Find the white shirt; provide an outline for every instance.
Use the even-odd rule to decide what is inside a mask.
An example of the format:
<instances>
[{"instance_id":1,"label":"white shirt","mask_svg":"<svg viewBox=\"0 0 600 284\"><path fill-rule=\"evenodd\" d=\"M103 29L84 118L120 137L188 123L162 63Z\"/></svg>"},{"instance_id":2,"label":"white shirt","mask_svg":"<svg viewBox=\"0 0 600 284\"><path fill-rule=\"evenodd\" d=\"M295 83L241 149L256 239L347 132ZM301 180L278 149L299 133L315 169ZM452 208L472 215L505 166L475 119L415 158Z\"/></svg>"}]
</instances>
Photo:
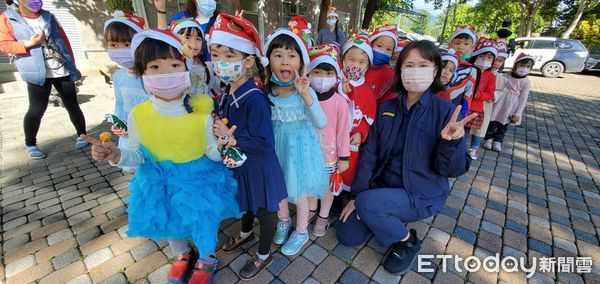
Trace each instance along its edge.
<instances>
[{"instance_id":1,"label":"white shirt","mask_svg":"<svg viewBox=\"0 0 600 284\"><path fill-rule=\"evenodd\" d=\"M64 66L64 64L53 57L54 51L48 48L48 47L45 41L42 45L44 54L46 69L46 78L55 78L64 77L69 75L69 73ZM50 31L45 29L46 23L41 15L36 18L31 18L23 17L28 25L33 29L35 33L43 32L46 37L50 36Z\"/></svg>"}]
</instances>

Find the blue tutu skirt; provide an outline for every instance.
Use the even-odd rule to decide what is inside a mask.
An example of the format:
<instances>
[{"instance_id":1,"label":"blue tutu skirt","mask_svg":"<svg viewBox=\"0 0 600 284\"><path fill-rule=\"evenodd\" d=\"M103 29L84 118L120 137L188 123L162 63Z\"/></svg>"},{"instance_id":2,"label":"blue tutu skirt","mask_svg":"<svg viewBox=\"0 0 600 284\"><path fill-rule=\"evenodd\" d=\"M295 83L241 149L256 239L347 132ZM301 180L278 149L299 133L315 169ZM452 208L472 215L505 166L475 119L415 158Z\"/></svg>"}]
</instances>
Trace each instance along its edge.
<instances>
[{"instance_id":1,"label":"blue tutu skirt","mask_svg":"<svg viewBox=\"0 0 600 284\"><path fill-rule=\"evenodd\" d=\"M237 191L236 182L231 171L219 162L214 162L205 157L187 163L179 164L168 161L156 162L142 146L142 152L147 160L137 170L129 185L130 195L128 201L129 227L126 233L128 237L147 237L156 241L174 239L192 239L203 257L213 253L218 242L217 237L220 222L226 218L241 216L237 199Z\"/></svg>"},{"instance_id":2,"label":"blue tutu skirt","mask_svg":"<svg viewBox=\"0 0 600 284\"><path fill-rule=\"evenodd\" d=\"M282 168L287 189L289 201L295 203L301 198L315 196L321 198L328 188L328 177L323 168L324 161L319 139L317 135L316 129L305 121L296 121L283 123L279 121L273 121L276 152Z\"/></svg>"}]
</instances>

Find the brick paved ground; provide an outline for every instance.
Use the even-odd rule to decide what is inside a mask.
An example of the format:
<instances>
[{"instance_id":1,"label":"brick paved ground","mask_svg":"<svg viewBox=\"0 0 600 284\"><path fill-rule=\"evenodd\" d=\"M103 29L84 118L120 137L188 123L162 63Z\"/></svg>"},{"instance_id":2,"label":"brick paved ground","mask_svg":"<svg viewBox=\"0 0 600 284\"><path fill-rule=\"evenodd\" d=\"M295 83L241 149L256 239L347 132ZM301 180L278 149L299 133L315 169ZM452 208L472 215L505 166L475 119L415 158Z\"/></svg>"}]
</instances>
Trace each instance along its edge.
<instances>
[{"instance_id":1,"label":"brick paved ground","mask_svg":"<svg viewBox=\"0 0 600 284\"><path fill-rule=\"evenodd\" d=\"M567 75L559 80L532 76L534 92L530 99L522 128L510 127L503 153L484 152L481 160L474 162L470 172L453 182L453 190L442 213L431 219L411 224L423 242L423 254L452 254L483 257L497 253L502 255L529 258L545 256L591 256L594 262L591 274L536 272L530 283L600 283L600 197L599 193L600 175L598 162L600 158L600 90L600 76ZM50 154L46 160L30 161L24 154L22 127L22 118L27 106L24 95L0 94L0 122L1 202L2 210L0 283L164 283L171 253L168 246L143 239L127 239L124 234L127 223L126 206L128 177L106 164L94 163L89 156L89 150L74 150L73 128L64 109L50 107L44 118L39 137L41 147ZM442 273L439 261L435 262L434 272L423 273L411 272L401 278L385 272L380 264L384 252L374 239L358 249L339 246L332 227L326 236L311 240L297 257L287 257L275 252L274 263L254 282L295 283L397 283L461 283L467 281L474 283L523 283L528 280L523 272L475 273L460 272L450 267L448 272ZM113 108L111 89L99 80L84 83L80 98L92 135L108 128L101 123L103 114ZM216 278L216 283L233 283L238 281L236 274L249 255L246 251L230 255L219 255L221 263ZM238 232L239 222L227 221L222 224L221 241ZM256 252L256 244L247 250Z\"/></svg>"}]
</instances>

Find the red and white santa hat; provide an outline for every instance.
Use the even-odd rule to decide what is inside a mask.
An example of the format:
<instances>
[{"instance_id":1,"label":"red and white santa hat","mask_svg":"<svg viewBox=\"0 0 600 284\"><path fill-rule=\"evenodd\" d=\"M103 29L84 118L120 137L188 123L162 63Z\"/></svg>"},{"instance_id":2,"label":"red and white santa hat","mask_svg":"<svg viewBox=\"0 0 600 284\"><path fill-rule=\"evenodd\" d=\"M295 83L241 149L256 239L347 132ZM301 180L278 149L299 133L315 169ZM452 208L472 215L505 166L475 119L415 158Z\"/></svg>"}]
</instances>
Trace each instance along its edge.
<instances>
[{"instance_id":1,"label":"red and white santa hat","mask_svg":"<svg viewBox=\"0 0 600 284\"><path fill-rule=\"evenodd\" d=\"M453 34L450 37L449 41L451 41L456 37L459 35L463 34L467 34L472 40L474 44L477 40L477 36L473 27L471 26L462 26L458 28L457 28Z\"/></svg>"},{"instance_id":2,"label":"red and white santa hat","mask_svg":"<svg viewBox=\"0 0 600 284\"><path fill-rule=\"evenodd\" d=\"M287 35L294 39L297 44L300 48L302 54L301 54L304 64L308 64L310 60L308 52L308 46L309 36L311 33L311 25L304 17L300 16L295 16L289 20L288 28L283 28L279 29L268 36L267 41L265 45L265 49L268 50L271 43L275 38L281 35Z\"/></svg>"},{"instance_id":3,"label":"red and white santa hat","mask_svg":"<svg viewBox=\"0 0 600 284\"><path fill-rule=\"evenodd\" d=\"M450 48L447 52L442 54L442 62L445 61L450 61L454 63L456 69L457 66L458 68L459 58L457 54L456 54L454 49Z\"/></svg>"},{"instance_id":4,"label":"red and white santa hat","mask_svg":"<svg viewBox=\"0 0 600 284\"><path fill-rule=\"evenodd\" d=\"M397 33L398 32L397 25L385 25L377 28L372 33L369 38L370 42L372 42L376 39L382 36L387 36L391 37L394 41L394 46L396 46L398 42L398 38Z\"/></svg>"},{"instance_id":5,"label":"red and white santa hat","mask_svg":"<svg viewBox=\"0 0 600 284\"><path fill-rule=\"evenodd\" d=\"M402 41L398 41L397 45L394 51L395 52L399 53L400 52L411 42L409 40L408 42Z\"/></svg>"},{"instance_id":6,"label":"red and white santa hat","mask_svg":"<svg viewBox=\"0 0 600 284\"><path fill-rule=\"evenodd\" d=\"M515 64L521 61L527 60L531 60L531 61L535 62L535 58L532 56L528 54L522 53L520 53L515 60Z\"/></svg>"},{"instance_id":7,"label":"red and white santa hat","mask_svg":"<svg viewBox=\"0 0 600 284\"><path fill-rule=\"evenodd\" d=\"M368 37L364 35L359 35L347 41L343 48L343 50L342 54L346 54L347 51L353 47L359 48L360 49L364 51L367 55L371 64L372 64L373 60L373 52L370 41Z\"/></svg>"},{"instance_id":8,"label":"red and white santa hat","mask_svg":"<svg viewBox=\"0 0 600 284\"><path fill-rule=\"evenodd\" d=\"M337 78L341 80L343 75L341 71L341 57L339 53L339 49L337 46L330 44L326 44L324 45L320 45L313 48L309 51L310 61L309 68L309 72L316 68L320 64L324 63L332 65L335 69L337 74Z\"/></svg>"},{"instance_id":9,"label":"red and white santa hat","mask_svg":"<svg viewBox=\"0 0 600 284\"><path fill-rule=\"evenodd\" d=\"M485 37L481 37L475 46L475 48L472 53L472 57L474 57L482 54L487 52L491 52L495 57L498 56L498 52L495 41Z\"/></svg>"},{"instance_id":10,"label":"red and white santa hat","mask_svg":"<svg viewBox=\"0 0 600 284\"><path fill-rule=\"evenodd\" d=\"M506 45L506 40L504 39L496 39L496 45L498 52L498 57L508 58L509 56L508 51Z\"/></svg>"},{"instance_id":11,"label":"red and white santa hat","mask_svg":"<svg viewBox=\"0 0 600 284\"><path fill-rule=\"evenodd\" d=\"M145 39L152 39L161 41L166 43L176 49L182 56L181 60L186 62L188 69L191 68L193 62L191 58L184 56L182 43L178 36L167 30L153 29L149 29L136 34L133 38L131 44L131 50L134 57L135 57L135 52Z\"/></svg>"},{"instance_id":12,"label":"red and white santa hat","mask_svg":"<svg viewBox=\"0 0 600 284\"><path fill-rule=\"evenodd\" d=\"M248 20L243 17L241 13L236 14L235 16L221 12L216 19L214 25L211 29L207 40L209 45L215 44L229 47L247 54L255 55L263 66L268 65L268 60L263 54L260 36L254 25Z\"/></svg>"},{"instance_id":13,"label":"red and white santa hat","mask_svg":"<svg viewBox=\"0 0 600 284\"><path fill-rule=\"evenodd\" d=\"M119 22L127 25L138 33L143 31L144 29L145 22L144 18L118 10L113 13L113 18L106 20L104 24L104 31L105 33L107 28L111 23Z\"/></svg>"},{"instance_id":14,"label":"red and white santa hat","mask_svg":"<svg viewBox=\"0 0 600 284\"><path fill-rule=\"evenodd\" d=\"M192 18L183 18L181 19L172 21L170 26L170 30L175 34L177 34L182 30L188 28L198 28L204 37L204 33L201 26L199 22Z\"/></svg>"},{"instance_id":15,"label":"red and white santa hat","mask_svg":"<svg viewBox=\"0 0 600 284\"><path fill-rule=\"evenodd\" d=\"M337 10L336 7L331 6L331 8L330 6L327 13L327 17L333 16L337 18L338 18Z\"/></svg>"}]
</instances>

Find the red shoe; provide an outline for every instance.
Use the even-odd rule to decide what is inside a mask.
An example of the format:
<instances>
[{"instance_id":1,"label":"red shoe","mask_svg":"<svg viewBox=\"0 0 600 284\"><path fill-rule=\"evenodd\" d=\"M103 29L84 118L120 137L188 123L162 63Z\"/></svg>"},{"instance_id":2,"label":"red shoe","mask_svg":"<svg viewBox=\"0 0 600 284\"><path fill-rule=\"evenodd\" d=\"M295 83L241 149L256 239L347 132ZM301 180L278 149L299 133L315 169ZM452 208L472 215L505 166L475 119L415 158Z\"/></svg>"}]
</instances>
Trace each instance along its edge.
<instances>
[{"instance_id":1,"label":"red shoe","mask_svg":"<svg viewBox=\"0 0 600 284\"><path fill-rule=\"evenodd\" d=\"M169 270L168 275L168 283L172 284L176 284L185 283L188 270L191 264L192 258L191 252L186 254L175 256L176 260L172 264Z\"/></svg>"},{"instance_id":2,"label":"red shoe","mask_svg":"<svg viewBox=\"0 0 600 284\"><path fill-rule=\"evenodd\" d=\"M211 284L212 282L213 276L218 266L218 261L215 257L212 264L201 263L199 260L196 264L193 270L192 275L188 283L193 284Z\"/></svg>"}]
</instances>

